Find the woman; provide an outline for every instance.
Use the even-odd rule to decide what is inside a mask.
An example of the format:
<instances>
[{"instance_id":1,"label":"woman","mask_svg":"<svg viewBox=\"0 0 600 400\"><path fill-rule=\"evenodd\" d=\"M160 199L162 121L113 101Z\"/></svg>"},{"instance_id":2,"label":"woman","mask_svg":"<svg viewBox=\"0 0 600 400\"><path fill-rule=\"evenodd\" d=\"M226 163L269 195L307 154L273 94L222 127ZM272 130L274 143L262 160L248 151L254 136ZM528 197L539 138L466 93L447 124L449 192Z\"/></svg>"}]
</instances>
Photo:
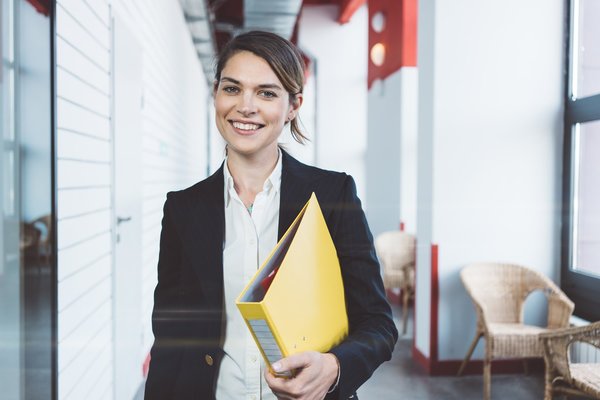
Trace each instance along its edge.
<instances>
[{"instance_id":1,"label":"woman","mask_svg":"<svg viewBox=\"0 0 600 400\"><path fill-rule=\"evenodd\" d=\"M355 391L381 363L390 358L397 336L389 305L386 301L372 240L352 178L345 174L322 170L302 164L279 148L278 139L288 123L295 139L301 142L306 139L299 129L297 115L302 102L304 67L299 51L287 40L266 32L250 32L236 37L221 52L215 73L214 96L216 124L227 145L227 157L220 169L210 177L185 190L169 193L164 208L153 319L154 343L145 395L146 399L289 399L356 398ZM316 193L340 259L349 323L349 337L327 353L303 352L283 359L272 366L278 371L300 370L292 380L276 376L265 369L258 350L235 305L236 298L306 202L312 192Z\"/></svg>"}]
</instances>

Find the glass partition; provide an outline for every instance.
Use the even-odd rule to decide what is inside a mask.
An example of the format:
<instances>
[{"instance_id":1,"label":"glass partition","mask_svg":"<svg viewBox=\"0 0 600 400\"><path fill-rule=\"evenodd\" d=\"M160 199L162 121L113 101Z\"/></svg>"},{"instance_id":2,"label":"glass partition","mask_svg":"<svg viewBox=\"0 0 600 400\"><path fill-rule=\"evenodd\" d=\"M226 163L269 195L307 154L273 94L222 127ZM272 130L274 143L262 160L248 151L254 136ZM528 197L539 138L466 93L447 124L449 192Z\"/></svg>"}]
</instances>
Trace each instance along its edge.
<instances>
[{"instance_id":1,"label":"glass partition","mask_svg":"<svg viewBox=\"0 0 600 400\"><path fill-rule=\"evenodd\" d=\"M0 387L4 396L9 399L22 399L22 385L20 372L22 368L22 352L21 333L23 329L21 318L21 283L19 253L19 228L16 216L17 202L15 187L18 171L15 167L14 138L14 102L15 98L14 87L15 82L14 31L14 0L1 0L1 33L2 37L0 50L2 59L2 65L0 77L1 103L0 112L2 147L0 154L0 163L1 167L0 184L2 218L0 220L0 335Z\"/></svg>"},{"instance_id":2,"label":"glass partition","mask_svg":"<svg viewBox=\"0 0 600 400\"><path fill-rule=\"evenodd\" d=\"M51 19L37 10L27 0L1 0L1 48L2 65L0 77L0 135L3 145L0 154L0 196L2 217L0 225L0 399L55 399L56 372L53 348L53 340L55 329L55 295L56 279L54 255L55 244L53 239L52 138L52 104Z\"/></svg>"}]
</instances>

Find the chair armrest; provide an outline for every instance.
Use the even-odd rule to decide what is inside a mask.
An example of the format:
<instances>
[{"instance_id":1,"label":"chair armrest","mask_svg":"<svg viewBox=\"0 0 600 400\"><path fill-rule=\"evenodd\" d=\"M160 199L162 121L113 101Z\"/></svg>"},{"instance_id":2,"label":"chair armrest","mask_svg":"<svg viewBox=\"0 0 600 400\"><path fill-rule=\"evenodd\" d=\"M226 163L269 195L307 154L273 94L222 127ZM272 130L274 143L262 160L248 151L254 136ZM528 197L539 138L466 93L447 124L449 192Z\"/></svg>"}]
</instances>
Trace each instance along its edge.
<instances>
[{"instance_id":1,"label":"chair armrest","mask_svg":"<svg viewBox=\"0 0 600 400\"><path fill-rule=\"evenodd\" d=\"M584 341L600 348L600 320L587 325L576 327L571 327L545 332L540 334L540 338L544 340L556 341L561 340L566 340L569 342Z\"/></svg>"},{"instance_id":2,"label":"chair armrest","mask_svg":"<svg viewBox=\"0 0 600 400\"><path fill-rule=\"evenodd\" d=\"M548 302L548 310L547 327L550 329L564 328L568 327L570 318L574 309L574 303L563 293L558 288L554 291L549 291L546 293Z\"/></svg>"},{"instance_id":3,"label":"chair armrest","mask_svg":"<svg viewBox=\"0 0 600 400\"><path fill-rule=\"evenodd\" d=\"M584 326L559 329L540 334L539 338L543 341L544 347L544 358L546 362L546 368L555 370L569 381L571 380L569 369L570 358L569 357L569 345L574 342L586 342L600 349L600 321Z\"/></svg>"}]
</instances>

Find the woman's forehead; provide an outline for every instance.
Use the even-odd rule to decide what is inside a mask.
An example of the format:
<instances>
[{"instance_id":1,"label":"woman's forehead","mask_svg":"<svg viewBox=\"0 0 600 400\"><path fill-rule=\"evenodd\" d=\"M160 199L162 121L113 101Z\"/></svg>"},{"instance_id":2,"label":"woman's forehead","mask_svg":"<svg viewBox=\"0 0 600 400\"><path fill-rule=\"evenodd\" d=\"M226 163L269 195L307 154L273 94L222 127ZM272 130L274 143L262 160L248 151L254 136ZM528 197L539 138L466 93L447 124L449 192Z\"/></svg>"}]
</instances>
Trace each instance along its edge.
<instances>
[{"instance_id":1,"label":"woman's forehead","mask_svg":"<svg viewBox=\"0 0 600 400\"><path fill-rule=\"evenodd\" d=\"M242 51L233 55L226 63L221 73L221 81L228 80L238 84L255 86L262 85L275 85L284 88L281 82L266 60L248 51Z\"/></svg>"}]
</instances>

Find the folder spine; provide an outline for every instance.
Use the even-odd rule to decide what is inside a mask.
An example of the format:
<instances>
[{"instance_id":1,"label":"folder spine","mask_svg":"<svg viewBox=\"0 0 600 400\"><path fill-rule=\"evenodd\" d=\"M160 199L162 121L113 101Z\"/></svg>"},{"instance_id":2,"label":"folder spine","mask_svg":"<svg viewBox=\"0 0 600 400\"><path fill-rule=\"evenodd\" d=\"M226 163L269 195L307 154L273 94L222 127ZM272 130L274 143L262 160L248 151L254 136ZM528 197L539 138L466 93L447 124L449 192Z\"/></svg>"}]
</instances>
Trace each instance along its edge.
<instances>
[{"instance_id":1,"label":"folder spine","mask_svg":"<svg viewBox=\"0 0 600 400\"><path fill-rule=\"evenodd\" d=\"M257 341L260 346L265 357L269 362L270 365L282 358L282 352L277 343L274 335L266 320L262 319L250 319L248 323Z\"/></svg>"}]
</instances>

